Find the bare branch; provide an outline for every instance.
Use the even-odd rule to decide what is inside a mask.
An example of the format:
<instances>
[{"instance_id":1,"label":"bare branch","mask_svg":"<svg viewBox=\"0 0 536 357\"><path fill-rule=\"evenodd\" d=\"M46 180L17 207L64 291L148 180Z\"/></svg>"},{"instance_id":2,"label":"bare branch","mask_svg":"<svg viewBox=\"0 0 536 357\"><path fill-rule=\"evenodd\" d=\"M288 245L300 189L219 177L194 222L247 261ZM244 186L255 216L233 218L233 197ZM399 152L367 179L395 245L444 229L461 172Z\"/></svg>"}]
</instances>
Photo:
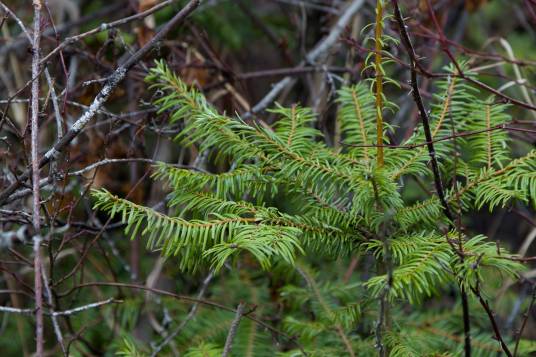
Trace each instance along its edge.
<instances>
[{"instance_id":1,"label":"bare branch","mask_svg":"<svg viewBox=\"0 0 536 357\"><path fill-rule=\"evenodd\" d=\"M34 314L35 310L33 309L25 309L13 308L4 306L0 306L0 312L10 313L19 314Z\"/></svg>"},{"instance_id":2,"label":"bare branch","mask_svg":"<svg viewBox=\"0 0 536 357\"><path fill-rule=\"evenodd\" d=\"M120 303L123 301L110 298L109 299L102 301L97 302L74 308L69 310L54 312L51 313L51 316L55 317L56 316L67 316L79 313L87 310L105 305L112 303Z\"/></svg>"},{"instance_id":3,"label":"bare branch","mask_svg":"<svg viewBox=\"0 0 536 357\"><path fill-rule=\"evenodd\" d=\"M51 161L55 160L60 152L63 151L66 146L70 144L73 139L78 136L83 129L97 113L100 108L108 99L113 91L117 86L125 77L127 72L137 63L172 29L177 25L183 22L200 4L200 0L190 0L188 4L181 10L165 25L160 30L154 37L141 48L133 54L108 77L108 80L96 97L86 112L80 117L60 140L49 150L44 155L39 163L39 167L43 167ZM0 205L4 203L7 198L20 187L21 183L29 178L30 170L28 170L20 176L17 181L0 193Z\"/></svg>"},{"instance_id":4,"label":"bare branch","mask_svg":"<svg viewBox=\"0 0 536 357\"><path fill-rule=\"evenodd\" d=\"M298 68L304 67L308 64L311 64L316 62L320 56L324 54L336 43L344 29L364 3L364 0L353 0L349 5L332 28L329 34L316 45L306 56L306 60L301 62L297 67ZM290 76L286 76L274 85L270 91L248 112L243 114L242 117L246 119L262 111L272 103L285 88L293 86L297 80Z\"/></svg>"},{"instance_id":5,"label":"bare branch","mask_svg":"<svg viewBox=\"0 0 536 357\"><path fill-rule=\"evenodd\" d=\"M40 217L40 189L39 142L39 96L40 50L41 28L40 30L42 5L40 0L33 0L34 12L34 28L32 50L32 76L33 80L31 88L31 154L33 203L32 207L33 211L34 245L34 283L36 323L36 357L42 357L44 353L44 337L42 290L42 272L41 249L40 245L42 240L41 236Z\"/></svg>"},{"instance_id":6,"label":"bare branch","mask_svg":"<svg viewBox=\"0 0 536 357\"><path fill-rule=\"evenodd\" d=\"M125 24L129 23L133 21L142 19L171 4L178 0L166 0L156 5L149 9L131 16L127 17L108 23L103 23L99 26L83 33L73 36L66 38L62 43L49 53L41 59L41 64L43 64L47 61L54 55L60 51L67 46L84 38L104 31L112 29Z\"/></svg>"},{"instance_id":7,"label":"bare branch","mask_svg":"<svg viewBox=\"0 0 536 357\"><path fill-rule=\"evenodd\" d=\"M59 344L64 356L69 356L65 346L63 337L59 323L52 310L51 318L55 334ZM42 269L42 274L43 284L45 288L48 303L51 308L54 306L52 292L49 286L47 277L44 269Z\"/></svg>"}]
</instances>

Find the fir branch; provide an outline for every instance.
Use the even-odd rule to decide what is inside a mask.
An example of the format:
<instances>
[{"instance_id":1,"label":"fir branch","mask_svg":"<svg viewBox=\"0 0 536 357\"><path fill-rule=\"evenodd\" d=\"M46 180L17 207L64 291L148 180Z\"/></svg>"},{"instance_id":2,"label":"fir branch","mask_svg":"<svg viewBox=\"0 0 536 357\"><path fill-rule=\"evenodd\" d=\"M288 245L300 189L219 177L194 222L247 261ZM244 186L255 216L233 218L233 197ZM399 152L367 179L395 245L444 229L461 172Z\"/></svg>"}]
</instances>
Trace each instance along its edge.
<instances>
[{"instance_id":1,"label":"fir branch","mask_svg":"<svg viewBox=\"0 0 536 357\"><path fill-rule=\"evenodd\" d=\"M329 316L333 316L331 309L320 292L314 280L308 273L306 270L299 267L297 267L297 270L307 283L312 292L322 308L325 314ZM352 357L355 357L355 353L349 340L341 325L337 323L335 323L334 327L337 333L344 345L348 354Z\"/></svg>"},{"instance_id":2,"label":"fir branch","mask_svg":"<svg viewBox=\"0 0 536 357\"><path fill-rule=\"evenodd\" d=\"M227 260L241 250L248 251L256 257L263 268L268 268L271 263L271 258L277 256L290 263L294 262L295 251L301 252L299 241L300 230L293 227L276 226L270 225L269 220L261 216L243 217L233 214L213 214L215 219L205 220L186 220L174 217L170 217L146 207L138 205L115 196L104 190L93 191L93 196L98 200L94 207L99 208L109 213L111 218L120 213L122 222L126 223L125 232L135 238L142 225L146 226L141 230L141 235L148 236L148 246L153 249L162 249L162 253L167 256L178 255L183 257L180 264L181 269L195 270L202 261L199 256L209 260L215 269L219 271Z\"/></svg>"}]
</instances>

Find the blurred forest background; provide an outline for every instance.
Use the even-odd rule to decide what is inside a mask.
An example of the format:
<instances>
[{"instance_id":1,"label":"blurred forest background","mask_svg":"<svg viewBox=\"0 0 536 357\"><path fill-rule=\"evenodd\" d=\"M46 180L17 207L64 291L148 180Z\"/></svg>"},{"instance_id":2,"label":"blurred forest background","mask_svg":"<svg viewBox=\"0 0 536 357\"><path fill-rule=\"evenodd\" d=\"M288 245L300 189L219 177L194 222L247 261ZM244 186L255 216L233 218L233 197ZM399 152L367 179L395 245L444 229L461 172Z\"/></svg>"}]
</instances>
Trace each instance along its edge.
<instances>
[{"instance_id":1,"label":"blurred forest background","mask_svg":"<svg viewBox=\"0 0 536 357\"><path fill-rule=\"evenodd\" d=\"M153 101L158 95L144 80L155 61L162 59L185 83L195 86L220 113L258 118L272 126L278 115L264 110L276 102L288 107L296 102L316 113L314 127L323 133L329 147L341 147L341 130L336 120L339 109L336 92L341 86L361 82L375 74L364 64L374 45L366 41L374 31L376 0L203 0L195 10L154 44L150 40L186 5L185 1L135 0L48 0L42 2L39 82L39 157L43 157L90 107L112 73L142 47L148 50L133 65L81 132L77 132L41 169L40 225L42 234L43 302L46 311L64 311L53 321L49 312L44 318L44 355L101 356L122 353L126 355L219 355L235 314L213 307L176 299L178 295L196 297L234 308L242 301L256 305L255 317L291 336L299 336L299 330L287 330L282 324L283 311L293 304L284 295L299 292L281 288L291 280L297 287L306 269L262 272L254 261L243 260L239 269L226 268L214 277L207 267L186 274L175 261L147 248L145 239L129 239L119 218L94 210L90 190L102 188L138 204L163 212L169 187L151 179L154 164L159 161L216 172L223 168L201 159L197 146L182 147L172 140L183 129L180 123L169 121L169 111L159 112ZM0 304L0 350L3 356L31 356L35 351L35 277L32 210L32 188L27 171L31 164L31 114L32 44L22 28L33 36L34 7L32 1L4 1L0 5ZM478 73L480 81L494 90L529 106L536 104L536 1L526 0L400 0L404 17L421 65L431 72L440 72L452 62L443 50L445 46ZM512 203L506 208L476 210L464 216L466 231L482 235L513 252L529 257L536 256L536 217L533 204ZM528 260L521 278L504 282L490 297L504 333L514 336L524 320L523 340L536 340L536 309L530 309L536 276L535 262ZM385 112L385 121L395 128L388 139L398 144L411 136L419 125L418 109L411 98L410 75L403 45L387 44L390 55L401 60L388 66L388 76L400 82L400 87L386 86L385 93L399 109ZM349 283L366 279L370 260L347 257L325 261L312 259L308 262L325 282ZM536 111L515 103L507 111L525 130L508 132L513 153L525 153L536 146ZM235 356L273 355L274 351L297 351L293 342L259 325L257 340L261 347L234 351ZM404 181L404 199L413 202L426 198L430 191L422 181L410 178ZM432 100L437 78L423 76L419 84L424 101ZM425 306L450 307L454 297L440 293ZM384 34L399 39L395 18L386 18ZM461 345L462 336L436 333L436 337ZM346 8L353 4L357 10L340 26ZM265 97L283 80L288 80L274 98ZM496 343L480 354L484 356L498 355ZM184 321L189 322L184 331L165 340ZM353 293L344 291L337 299L351 301ZM438 22L448 40L444 42L434 22ZM510 288L512 295L499 302L506 288ZM386 2L385 14L394 13L390 2ZM438 18L431 18L430 5ZM59 344L57 328L64 339Z\"/></svg>"}]
</instances>

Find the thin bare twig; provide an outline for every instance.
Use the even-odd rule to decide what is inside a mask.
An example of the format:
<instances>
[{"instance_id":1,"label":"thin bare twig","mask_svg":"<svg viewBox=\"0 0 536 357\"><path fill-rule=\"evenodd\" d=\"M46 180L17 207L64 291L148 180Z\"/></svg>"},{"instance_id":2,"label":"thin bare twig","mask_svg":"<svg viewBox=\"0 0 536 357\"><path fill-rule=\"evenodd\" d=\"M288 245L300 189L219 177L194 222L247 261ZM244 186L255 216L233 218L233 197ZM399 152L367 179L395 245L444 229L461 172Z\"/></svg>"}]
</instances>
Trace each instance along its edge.
<instances>
[{"instance_id":1,"label":"thin bare twig","mask_svg":"<svg viewBox=\"0 0 536 357\"><path fill-rule=\"evenodd\" d=\"M15 13L8 7L2 2L0 0L0 6L9 16L13 18L19 27L23 32L24 35L28 40L31 44L33 41L33 39L26 27L19 17L17 17Z\"/></svg>"},{"instance_id":2,"label":"thin bare twig","mask_svg":"<svg viewBox=\"0 0 536 357\"><path fill-rule=\"evenodd\" d=\"M34 314L35 310L33 309L24 309L8 307L4 306L0 306L0 312L8 313L21 314Z\"/></svg>"},{"instance_id":3,"label":"thin bare twig","mask_svg":"<svg viewBox=\"0 0 536 357\"><path fill-rule=\"evenodd\" d=\"M501 347L505 353L509 357L513 356L506 343L503 338L495 318L495 314L489 305L488 301L484 299L477 285L477 288L472 287L471 289L478 299L480 303L484 309L489 319L497 341L499 341Z\"/></svg>"},{"instance_id":4,"label":"thin bare twig","mask_svg":"<svg viewBox=\"0 0 536 357\"><path fill-rule=\"evenodd\" d=\"M53 316L67 316L79 313L87 310L105 305L112 303L118 303L122 302L121 300L117 300L113 298L110 298L103 301L101 301L74 308L69 310L53 312L50 314Z\"/></svg>"},{"instance_id":5,"label":"thin bare twig","mask_svg":"<svg viewBox=\"0 0 536 357\"><path fill-rule=\"evenodd\" d=\"M199 306L199 302L195 302L192 306L188 314L185 319L181 321L180 325L172 332L158 345L154 348L152 352L151 357L157 356L160 351L174 339L182 330L186 325L195 315L197 311ZM214 275L214 271L211 271L204 280L202 285L196 298L199 300L203 298L210 282Z\"/></svg>"},{"instance_id":6,"label":"thin bare twig","mask_svg":"<svg viewBox=\"0 0 536 357\"><path fill-rule=\"evenodd\" d=\"M42 357L44 352L44 337L42 290L42 272L41 250L40 203L40 188L39 184L40 180L39 152L39 133L38 129L39 111L39 83L40 63L41 15L42 5L40 0L33 0L34 12L34 20L33 24L34 28L32 48L32 75L33 81L31 87L31 155L33 201L32 199L34 238L34 284L36 324L36 357Z\"/></svg>"},{"instance_id":7,"label":"thin bare twig","mask_svg":"<svg viewBox=\"0 0 536 357\"><path fill-rule=\"evenodd\" d=\"M54 113L56 121L57 131L56 130L57 136L57 140L59 141L63 135L63 118L61 114L60 109L58 98L54 87L54 83L47 68L45 68L44 72L50 90L52 103L53 105Z\"/></svg>"},{"instance_id":8,"label":"thin bare twig","mask_svg":"<svg viewBox=\"0 0 536 357\"><path fill-rule=\"evenodd\" d=\"M137 13L131 16L127 17L108 23L103 23L97 27L83 33L73 36L67 38L62 42L55 48L40 60L42 65L47 61L54 55L60 51L67 46L80 40L86 37L108 30L118 27L133 21L142 19L167 6L174 2L178 0L166 0L142 12Z\"/></svg>"},{"instance_id":9,"label":"thin bare twig","mask_svg":"<svg viewBox=\"0 0 536 357\"><path fill-rule=\"evenodd\" d=\"M244 312L245 304L241 301L237 307L235 317L232 322L227 336L222 355L222 357L226 357L229 356L232 346L235 337L237 332L240 321Z\"/></svg>"},{"instance_id":10,"label":"thin bare twig","mask_svg":"<svg viewBox=\"0 0 536 357\"><path fill-rule=\"evenodd\" d=\"M384 145L366 144L367 145L351 144L342 142L343 145L353 147L362 147L360 148L376 147L380 146L385 148L394 149L412 149L420 147L427 146L431 143L435 143L449 140L462 137L466 137L497 130L517 131L519 132L532 133L536 134L536 130L508 127L507 125L510 123L504 123L484 129L464 132L460 132L448 136L444 136L430 141L426 141L421 143L402 145L394 145L388 144Z\"/></svg>"},{"instance_id":11,"label":"thin bare twig","mask_svg":"<svg viewBox=\"0 0 536 357\"><path fill-rule=\"evenodd\" d=\"M115 1L114 3L101 9L95 11L74 21L66 22L56 28L56 32L59 34L64 33L75 27L85 24L93 20L102 18L111 13L115 13L124 8L127 1ZM0 49L0 57L8 54L11 52L24 47L28 44L32 44L32 39L25 35L14 39L11 43L3 45ZM42 36L45 37L51 35L55 32L53 28L49 28L42 32ZM1 1L0 6L7 12L6 7ZM9 13L11 17L13 13Z\"/></svg>"},{"instance_id":12,"label":"thin bare twig","mask_svg":"<svg viewBox=\"0 0 536 357\"><path fill-rule=\"evenodd\" d=\"M55 334L59 344L64 356L69 356L65 346L63 337L59 323L57 317L52 310L51 318ZM47 277L44 269L41 269L42 273L43 284L44 286L47 298L48 304L52 309L54 307L52 292L49 286Z\"/></svg>"},{"instance_id":13,"label":"thin bare twig","mask_svg":"<svg viewBox=\"0 0 536 357\"><path fill-rule=\"evenodd\" d=\"M297 67L298 68L304 67L309 64L314 64L320 56L324 54L336 43L344 29L350 22L353 17L362 6L364 4L364 0L353 0L346 8L327 36L320 41L312 50L307 53L306 60L302 61ZM290 76L286 76L274 85L270 91L248 112L245 113L241 116L246 119L262 111L272 103L283 90L294 85L297 79Z\"/></svg>"},{"instance_id":14,"label":"thin bare twig","mask_svg":"<svg viewBox=\"0 0 536 357\"><path fill-rule=\"evenodd\" d=\"M162 162L151 159L143 158L121 158L117 159L112 158L108 159L105 159L91 164L81 169L65 174L56 173L53 177L49 176L40 180L40 187L42 188L51 184L55 180L62 180L67 177L78 176L82 176L87 173L102 166L119 163L142 162L155 165L162 164ZM15 192L4 202L9 203L31 194L33 190L29 189L22 189ZM207 172L201 169L186 165L171 164L167 163L166 165L181 168L193 170L201 172Z\"/></svg>"},{"instance_id":15,"label":"thin bare twig","mask_svg":"<svg viewBox=\"0 0 536 357\"><path fill-rule=\"evenodd\" d=\"M443 207L445 216L452 222L453 218L446 200L439 170L439 168L433 143L433 138L430 127L430 120L421 95L417 80L417 57L410 39L402 16L399 9L397 0L392 0L395 8L395 17L398 22L401 39L410 58L411 84L413 98L418 108L426 140L426 144L430 158L436 191Z\"/></svg>"},{"instance_id":16,"label":"thin bare twig","mask_svg":"<svg viewBox=\"0 0 536 357\"><path fill-rule=\"evenodd\" d=\"M110 298L105 300L77 307L72 309L61 311L55 311L45 312L46 315L49 315L54 317L59 316L67 316L82 312L87 310L105 305L112 303L121 303L121 300L117 300L113 298ZM0 312L14 313L21 314L33 314L35 311L35 309L23 309L0 306Z\"/></svg>"},{"instance_id":17,"label":"thin bare twig","mask_svg":"<svg viewBox=\"0 0 536 357\"><path fill-rule=\"evenodd\" d=\"M506 95L500 91L465 74L460 65L455 58L449 47L449 42L446 37L436 16L432 6L429 0L427 0L426 3L437 32L442 49L453 64L455 66L458 73L456 75L473 84L499 97L503 98L506 102L511 103L530 110L536 110L536 106L513 98ZM420 69L423 70L422 66L418 65ZM423 72L427 72L425 69Z\"/></svg>"},{"instance_id":18,"label":"thin bare twig","mask_svg":"<svg viewBox=\"0 0 536 357\"><path fill-rule=\"evenodd\" d=\"M96 286L106 286L119 287L149 291L161 295L170 297L182 301L193 303L197 302L200 304L217 308L222 310L236 313L236 309L205 299L199 299L183 295L176 294L168 291L155 288L151 288L146 286L126 283L112 282L91 282L87 283L83 283L73 287L61 296L65 296L80 288ZM259 319L253 314L244 314L243 316L275 334L281 336L295 344L306 357L307 355L302 345L297 340L296 336L291 336L284 332L270 325Z\"/></svg>"}]
</instances>

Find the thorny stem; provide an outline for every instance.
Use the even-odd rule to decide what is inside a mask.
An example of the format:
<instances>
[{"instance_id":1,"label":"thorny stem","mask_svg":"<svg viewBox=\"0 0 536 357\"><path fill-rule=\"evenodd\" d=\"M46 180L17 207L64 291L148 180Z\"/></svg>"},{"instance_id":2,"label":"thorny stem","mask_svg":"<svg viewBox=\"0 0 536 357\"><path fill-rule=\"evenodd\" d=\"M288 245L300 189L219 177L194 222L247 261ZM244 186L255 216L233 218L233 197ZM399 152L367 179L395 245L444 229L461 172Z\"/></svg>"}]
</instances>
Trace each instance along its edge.
<instances>
[{"instance_id":1,"label":"thorny stem","mask_svg":"<svg viewBox=\"0 0 536 357\"><path fill-rule=\"evenodd\" d=\"M34 260L34 282L35 304L36 330L35 329L36 347L36 357L42 357L44 352L44 338L42 288L42 271L41 251L40 200L40 182L39 159L38 152L39 148L38 131L39 100L40 46L41 31L40 26L42 5L40 0L33 0L34 14L32 52L32 76L33 80L31 88L31 154L32 176L32 188L33 198L32 202L33 216L34 240L33 244Z\"/></svg>"},{"instance_id":2,"label":"thorny stem","mask_svg":"<svg viewBox=\"0 0 536 357\"><path fill-rule=\"evenodd\" d=\"M376 109L377 141L377 163L380 168L384 163L383 146L383 90L383 80L382 57L382 46L383 18L383 9L382 0L377 0L376 11L375 39L375 90L376 98L375 105Z\"/></svg>"}]
</instances>

